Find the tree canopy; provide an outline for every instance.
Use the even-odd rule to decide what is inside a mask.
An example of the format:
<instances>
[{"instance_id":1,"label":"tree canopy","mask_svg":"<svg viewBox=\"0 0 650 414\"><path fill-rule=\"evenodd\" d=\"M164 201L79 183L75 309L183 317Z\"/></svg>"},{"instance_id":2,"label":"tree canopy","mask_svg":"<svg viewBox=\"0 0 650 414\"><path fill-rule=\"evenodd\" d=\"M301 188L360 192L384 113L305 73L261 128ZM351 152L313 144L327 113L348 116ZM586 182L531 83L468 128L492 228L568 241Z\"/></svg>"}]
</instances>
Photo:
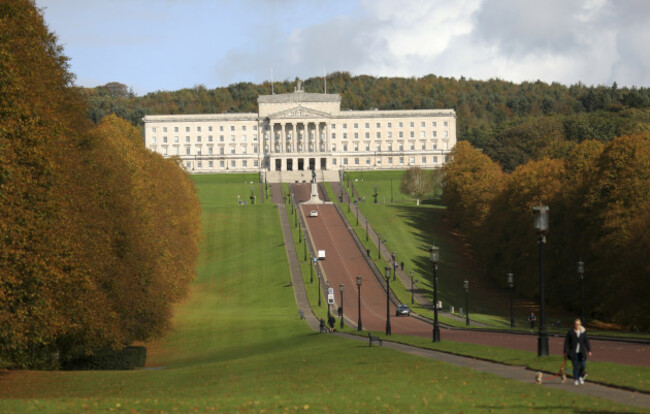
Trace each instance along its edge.
<instances>
[{"instance_id":1,"label":"tree canopy","mask_svg":"<svg viewBox=\"0 0 650 414\"><path fill-rule=\"evenodd\" d=\"M48 31L38 10L31 0L0 2L0 366L55 367L64 360L106 348L115 348L161 335L167 327L173 302L184 296L195 271L194 266L198 253L199 207L192 183L175 161L165 159L145 149L136 127L114 116L106 117L96 127L86 118L86 103L72 82L65 57L53 34Z\"/></svg>"}]
</instances>

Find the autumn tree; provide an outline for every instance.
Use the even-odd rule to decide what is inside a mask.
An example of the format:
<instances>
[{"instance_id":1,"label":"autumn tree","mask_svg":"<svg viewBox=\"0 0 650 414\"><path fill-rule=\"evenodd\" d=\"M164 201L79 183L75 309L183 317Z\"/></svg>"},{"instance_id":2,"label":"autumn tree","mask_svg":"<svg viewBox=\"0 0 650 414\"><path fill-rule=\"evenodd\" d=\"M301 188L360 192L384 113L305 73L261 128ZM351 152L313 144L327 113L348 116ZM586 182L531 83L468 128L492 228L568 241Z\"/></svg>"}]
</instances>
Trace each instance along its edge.
<instances>
[{"instance_id":1,"label":"autumn tree","mask_svg":"<svg viewBox=\"0 0 650 414\"><path fill-rule=\"evenodd\" d=\"M54 37L46 28L39 12L32 1L0 2L0 366L29 367L56 367L59 362L105 348L120 348L137 340L145 340L161 335L168 325L171 305L185 294L194 274L194 262L198 254L199 208L191 181L178 165L146 150L135 127L115 117L102 121L95 130L85 115L84 101L72 84L72 76L67 70L67 61Z\"/></svg>"}]
</instances>

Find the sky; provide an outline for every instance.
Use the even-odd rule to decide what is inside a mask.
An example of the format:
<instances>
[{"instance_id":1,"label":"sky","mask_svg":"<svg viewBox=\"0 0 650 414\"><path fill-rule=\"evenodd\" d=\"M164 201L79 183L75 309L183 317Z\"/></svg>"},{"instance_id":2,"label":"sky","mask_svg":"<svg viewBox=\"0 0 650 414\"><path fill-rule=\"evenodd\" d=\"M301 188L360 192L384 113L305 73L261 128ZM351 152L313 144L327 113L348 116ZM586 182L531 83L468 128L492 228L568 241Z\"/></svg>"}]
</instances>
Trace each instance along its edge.
<instances>
[{"instance_id":1,"label":"sky","mask_svg":"<svg viewBox=\"0 0 650 414\"><path fill-rule=\"evenodd\" d=\"M65 49L78 85L92 87L115 81L128 85L138 94L203 85L212 88L238 82L263 82L272 78L277 81L322 76L324 72L345 71L358 75L419 77L427 74L478 79L498 78L516 82L539 80L567 84L581 82L588 85L650 86L650 0L285 0L36 0L36 4L43 9L46 22Z\"/></svg>"}]
</instances>

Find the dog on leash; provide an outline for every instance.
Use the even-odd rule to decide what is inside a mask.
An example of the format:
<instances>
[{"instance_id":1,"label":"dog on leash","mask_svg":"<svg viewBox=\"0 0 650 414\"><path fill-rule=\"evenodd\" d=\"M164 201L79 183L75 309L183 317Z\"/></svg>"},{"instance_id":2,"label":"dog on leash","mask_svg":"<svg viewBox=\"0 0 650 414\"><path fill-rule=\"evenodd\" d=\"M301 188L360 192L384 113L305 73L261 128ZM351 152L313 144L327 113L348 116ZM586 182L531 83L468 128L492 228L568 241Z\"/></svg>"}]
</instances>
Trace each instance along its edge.
<instances>
[{"instance_id":1,"label":"dog on leash","mask_svg":"<svg viewBox=\"0 0 650 414\"><path fill-rule=\"evenodd\" d=\"M566 383L567 377L565 372L563 366L560 371L561 381L562 384Z\"/></svg>"},{"instance_id":2,"label":"dog on leash","mask_svg":"<svg viewBox=\"0 0 650 414\"><path fill-rule=\"evenodd\" d=\"M536 384L540 384L541 385L543 381L543 373L541 371L537 371L535 376L535 380Z\"/></svg>"}]
</instances>

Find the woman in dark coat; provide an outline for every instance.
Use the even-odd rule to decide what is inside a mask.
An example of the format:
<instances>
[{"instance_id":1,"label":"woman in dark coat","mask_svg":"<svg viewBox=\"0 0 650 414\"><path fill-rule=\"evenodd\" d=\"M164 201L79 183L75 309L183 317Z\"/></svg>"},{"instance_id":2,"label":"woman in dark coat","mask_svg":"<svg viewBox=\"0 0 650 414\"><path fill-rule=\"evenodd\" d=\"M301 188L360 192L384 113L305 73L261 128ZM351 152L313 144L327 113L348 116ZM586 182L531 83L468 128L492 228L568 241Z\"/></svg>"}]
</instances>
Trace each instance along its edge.
<instances>
[{"instance_id":1,"label":"woman in dark coat","mask_svg":"<svg viewBox=\"0 0 650 414\"><path fill-rule=\"evenodd\" d=\"M568 331L564 343L564 352L565 356L572 361L574 382L575 385L580 385L584 384L585 373L587 356L591 356L592 354L590 344L585 329L582 325L580 319L576 319L573 328Z\"/></svg>"}]
</instances>

